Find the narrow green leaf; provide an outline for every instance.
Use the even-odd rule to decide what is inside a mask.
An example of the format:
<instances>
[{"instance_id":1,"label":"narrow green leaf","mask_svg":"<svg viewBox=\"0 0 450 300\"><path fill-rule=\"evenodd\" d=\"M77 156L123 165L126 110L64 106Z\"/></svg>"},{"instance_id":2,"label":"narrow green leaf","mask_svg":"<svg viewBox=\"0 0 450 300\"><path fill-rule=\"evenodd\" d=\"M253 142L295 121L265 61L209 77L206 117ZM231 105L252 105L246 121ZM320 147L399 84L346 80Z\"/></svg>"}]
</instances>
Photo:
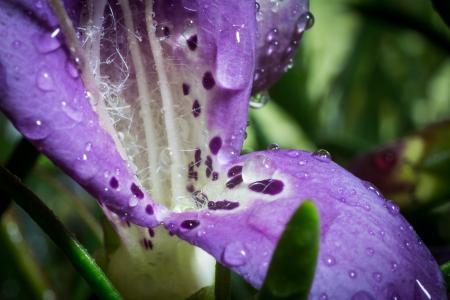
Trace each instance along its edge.
<instances>
[{"instance_id":1,"label":"narrow green leaf","mask_svg":"<svg viewBox=\"0 0 450 300\"><path fill-rule=\"evenodd\" d=\"M270 299L275 300L279 299L288 300L286 299L299 300L307 299L313 281L317 259L320 235L319 216L318 212L312 201L307 200L299 207L287 225L274 253L267 275L259 296L259 300Z\"/></svg>"},{"instance_id":2,"label":"narrow green leaf","mask_svg":"<svg viewBox=\"0 0 450 300\"><path fill-rule=\"evenodd\" d=\"M31 191L24 186L19 179L4 168L0 166L0 191L14 199L16 203L24 209L30 216L65 254L73 265L83 277L100 299L122 299L120 295L94 260L77 240L73 237L59 220L47 206ZM0 196L0 200L5 198Z\"/></svg>"},{"instance_id":3,"label":"narrow green leaf","mask_svg":"<svg viewBox=\"0 0 450 300\"><path fill-rule=\"evenodd\" d=\"M450 261L448 261L440 266L440 268L443 274L444 278L444 280L447 282L447 286L449 290L450 288Z\"/></svg>"},{"instance_id":4,"label":"narrow green leaf","mask_svg":"<svg viewBox=\"0 0 450 300\"><path fill-rule=\"evenodd\" d=\"M230 270L223 266L218 263L216 263L215 277L215 281L214 292L215 300L229 300L230 298Z\"/></svg>"}]
</instances>

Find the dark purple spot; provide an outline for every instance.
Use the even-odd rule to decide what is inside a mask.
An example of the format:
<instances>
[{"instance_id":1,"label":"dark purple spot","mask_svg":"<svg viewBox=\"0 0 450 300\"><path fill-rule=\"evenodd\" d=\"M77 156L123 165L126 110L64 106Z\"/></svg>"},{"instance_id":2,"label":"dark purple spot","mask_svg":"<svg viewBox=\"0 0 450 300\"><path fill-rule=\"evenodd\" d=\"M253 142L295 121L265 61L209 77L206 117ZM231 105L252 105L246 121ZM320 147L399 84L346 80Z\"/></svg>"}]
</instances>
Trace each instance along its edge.
<instances>
[{"instance_id":1,"label":"dark purple spot","mask_svg":"<svg viewBox=\"0 0 450 300\"><path fill-rule=\"evenodd\" d=\"M186 40L188 46L191 51L195 51L198 45L197 46L197 42L198 40L197 35L193 35Z\"/></svg>"},{"instance_id":2,"label":"dark purple spot","mask_svg":"<svg viewBox=\"0 0 450 300\"><path fill-rule=\"evenodd\" d=\"M216 155L219 151L222 145L222 140L219 136L215 136L217 137L214 137L210 140L209 147L212 154Z\"/></svg>"},{"instance_id":3,"label":"dark purple spot","mask_svg":"<svg viewBox=\"0 0 450 300\"><path fill-rule=\"evenodd\" d=\"M193 179L197 181L198 179L198 172L194 171L195 172L189 173L188 178Z\"/></svg>"},{"instance_id":4,"label":"dark purple spot","mask_svg":"<svg viewBox=\"0 0 450 300\"><path fill-rule=\"evenodd\" d=\"M243 182L243 179L241 175L237 175L239 176L236 176L231 179L226 183L226 187L230 188L231 189Z\"/></svg>"},{"instance_id":5,"label":"dark purple spot","mask_svg":"<svg viewBox=\"0 0 450 300\"><path fill-rule=\"evenodd\" d=\"M194 159L195 157L195 163L196 167L199 167L201 163L201 151L200 149L196 149L195 152Z\"/></svg>"},{"instance_id":6,"label":"dark purple spot","mask_svg":"<svg viewBox=\"0 0 450 300\"><path fill-rule=\"evenodd\" d=\"M196 100L193 102L192 109L192 113L195 118L197 118L201 113L201 108L198 100Z\"/></svg>"},{"instance_id":7,"label":"dark purple spot","mask_svg":"<svg viewBox=\"0 0 450 300\"><path fill-rule=\"evenodd\" d=\"M110 187L114 189L117 189L119 187L119 183L116 177L112 177L109 182Z\"/></svg>"},{"instance_id":8,"label":"dark purple spot","mask_svg":"<svg viewBox=\"0 0 450 300\"><path fill-rule=\"evenodd\" d=\"M211 156L208 155L205 162L205 165L211 169L213 168L212 165L212 160Z\"/></svg>"},{"instance_id":9,"label":"dark purple spot","mask_svg":"<svg viewBox=\"0 0 450 300\"><path fill-rule=\"evenodd\" d=\"M125 221L125 223L127 227L131 227L131 223L129 221Z\"/></svg>"},{"instance_id":10,"label":"dark purple spot","mask_svg":"<svg viewBox=\"0 0 450 300\"><path fill-rule=\"evenodd\" d=\"M212 175L212 180L214 181L218 180L219 176L220 175L216 172L213 172Z\"/></svg>"},{"instance_id":11,"label":"dark purple spot","mask_svg":"<svg viewBox=\"0 0 450 300\"><path fill-rule=\"evenodd\" d=\"M193 193L195 189L193 185L192 184L187 186L186 185L186 190L191 193Z\"/></svg>"},{"instance_id":12,"label":"dark purple spot","mask_svg":"<svg viewBox=\"0 0 450 300\"><path fill-rule=\"evenodd\" d=\"M212 170L208 167L207 166L205 173L207 178L209 178L212 172Z\"/></svg>"},{"instance_id":13,"label":"dark purple spot","mask_svg":"<svg viewBox=\"0 0 450 300\"><path fill-rule=\"evenodd\" d=\"M229 178L232 177L233 177L242 173L242 171L243 167L238 165L236 165L229 169L227 174Z\"/></svg>"},{"instance_id":14,"label":"dark purple spot","mask_svg":"<svg viewBox=\"0 0 450 300\"><path fill-rule=\"evenodd\" d=\"M149 250L153 249L153 245L152 241L145 238L143 239L142 239L141 243L145 249L151 249Z\"/></svg>"},{"instance_id":15,"label":"dark purple spot","mask_svg":"<svg viewBox=\"0 0 450 300\"><path fill-rule=\"evenodd\" d=\"M183 95L188 95L190 92L190 86L188 84L184 83L183 82L182 87Z\"/></svg>"},{"instance_id":16,"label":"dark purple spot","mask_svg":"<svg viewBox=\"0 0 450 300\"><path fill-rule=\"evenodd\" d=\"M254 182L249 185L249 189L253 191L265 194L274 195L278 194L279 193L283 190L284 184L282 181L274 179L266 179L260 181Z\"/></svg>"},{"instance_id":17,"label":"dark purple spot","mask_svg":"<svg viewBox=\"0 0 450 300\"><path fill-rule=\"evenodd\" d=\"M213 88L215 84L215 80L211 72L210 73L209 71L204 73L202 81L203 87L208 90L212 89Z\"/></svg>"},{"instance_id":18,"label":"dark purple spot","mask_svg":"<svg viewBox=\"0 0 450 300\"><path fill-rule=\"evenodd\" d=\"M218 201L214 202L212 201L208 202L208 209L213 210L231 210L237 208L239 205L239 203L226 200L221 200L223 201Z\"/></svg>"},{"instance_id":19,"label":"dark purple spot","mask_svg":"<svg viewBox=\"0 0 450 300\"><path fill-rule=\"evenodd\" d=\"M150 237L154 237L155 236L155 232L152 228L148 228L148 230Z\"/></svg>"},{"instance_id":20,"label":"dark purple spot","mask_svg":"<svg viewBox=\"0 0 450 300\"><path fill-rule=\"evenodd\" d=\"M154 210L152 205L148 204L145 209L145 210L147 214L152 215L154 214Z\"/></svg>"},{"instance_id":21,"label":"dark purple spot","mask_svg":"<svg viewBox=\"0 0 450 300\"><path fill-rule=\"evenodd\" d=\"M142 199L144 198L144 194L140 188L134 183L132 183L130 189L134 196L135 195L138 199Z\"/></svg>"},{"instance_id":22,"label":"dark purple spot","mask_svg":"<svg viewBox=\"0 0 450 300\"><path fill-rule=\"evenodd\" d=\"M180 226L182 228L190 230L195 228L199 226L200 225L200 221L196 220L186 220L182 222Z\"/></svg>"}]
</instances>

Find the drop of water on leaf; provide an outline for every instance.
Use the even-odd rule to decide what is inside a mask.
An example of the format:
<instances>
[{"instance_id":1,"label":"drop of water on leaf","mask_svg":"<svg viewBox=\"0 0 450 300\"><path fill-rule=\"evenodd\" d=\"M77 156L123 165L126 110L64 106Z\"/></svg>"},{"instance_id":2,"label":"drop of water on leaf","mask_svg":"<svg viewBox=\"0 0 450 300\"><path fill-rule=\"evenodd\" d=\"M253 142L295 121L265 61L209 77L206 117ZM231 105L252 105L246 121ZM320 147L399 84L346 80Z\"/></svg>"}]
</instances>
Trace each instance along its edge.
<instances>
[{"instance_id":1,"label":"drop of water on leaf","mask_svg":"<svg viewBox=\"0 0 450 300\"><path fill-rule=\"evenodd\" d=\"M250 102L250 104L249 102L251 108L258 109L263 107L270 101L270 97L267 91L263 91L251 97ZM255 75L256 77L256 72Z\"/></svg>"},{"instance_id":2,"label":"drop of water on leaf","mask_svg":"<svg viewBox=\"0 0 450 300\"><path fill-rule=\"evenodd\" d=\"M327 150L323 149L320 149L313 152L312 156L316 159L322 162L329 162L331 159L331 155Z\"/></svg>"},{"instance_id":3,"label":"drop of water on leaf","mask_svg":"<svg viewBox=\"0 0 450 300\"><path fill-rule=\"evenodd\" d=\"M36 81L37 87L41 90L46 92L48 91L52 91L54 88L54 84L53 79L49 73L44 69L42 69L37 73L36 77Z\"/></svg>"},{"instance_id":4,"label":"drop of water on leaf","mask_svg":"<svg viewBox=\"0 0 450 300\"><path fill-rule=\"evenodd\" d=\"M243 243L239 242L234 242L227 245L224 250L222 257L224 263L229 266L240 266L245 264L246 263L248 254L246 249Z\"/></svg>"}]
</instances>

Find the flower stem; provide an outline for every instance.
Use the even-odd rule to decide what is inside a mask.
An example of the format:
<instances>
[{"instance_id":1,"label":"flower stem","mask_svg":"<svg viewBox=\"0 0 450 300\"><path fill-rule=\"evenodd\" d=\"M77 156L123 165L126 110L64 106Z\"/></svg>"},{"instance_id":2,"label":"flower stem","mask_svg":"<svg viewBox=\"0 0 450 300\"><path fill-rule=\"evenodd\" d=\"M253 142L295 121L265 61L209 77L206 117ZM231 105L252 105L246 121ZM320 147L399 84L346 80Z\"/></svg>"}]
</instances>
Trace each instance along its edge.
<instances>
[{"instance_id":1,"label":"flower stem","mask_svg":"<svg viewBox=\"0 0 450 300\"><path fill-rule=\"evenodd\" d=\"M46 233L53 241L65 254L74 266L84 278L100 299L122 299L120 295L94 260L83 247L68 231L61 222L45 204L31 191L23 185L19 179L4 168L0 166L0 189L6 194L14 199Z\"/></svg>"}]
</instances>

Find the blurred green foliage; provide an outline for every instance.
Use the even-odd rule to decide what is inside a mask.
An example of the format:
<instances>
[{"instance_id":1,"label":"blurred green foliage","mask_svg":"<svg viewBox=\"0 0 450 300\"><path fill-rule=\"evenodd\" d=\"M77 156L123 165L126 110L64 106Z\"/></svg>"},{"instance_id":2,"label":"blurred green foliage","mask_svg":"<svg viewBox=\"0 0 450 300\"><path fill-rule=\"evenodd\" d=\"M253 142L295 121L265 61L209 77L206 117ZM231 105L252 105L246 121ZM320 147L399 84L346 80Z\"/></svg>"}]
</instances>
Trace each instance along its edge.
<instances>
[{"instance_id":1,"label":"blurred green foliage","mask_svg":"<svg viewBox=\"0 0 450 300\"><path fill-rule=\"evenodd\" d=\"M244 149L250 151L264 149L268 143L277 143L284 148L298 148L310 150L325 148L331 152L335 160L345 166L354 158L380 146L397 141L431 124L450 117L450 31L432 7L431 1L343 0L311 0L311 8L316 20L314 27L304 35L294 66L270 91L272 102L261 109L251 111L248 135ZM42 299L95 299L86 284L57 249L23 211L13 206L2 221L0 232L0 299L36 299L36 293L43 294ZM26 183L58 216L93 255L102 245L101 214L95 200L45 158L41 157ZM408 216L416 229L425 227L434 229L418 231L440 262L450 259L450 226L448 220L450 209L448 198L440 204L421 211L421 217ZM3 166L20 137L4 116L0 115L0 162ZM252 290L232 274L232 299L242 295L236 291ZM445 170L439 169L442 174L450 174L449 167L445 164ZM19 226L8 225L12 221Z\"/></svg>"}]
</instances>

